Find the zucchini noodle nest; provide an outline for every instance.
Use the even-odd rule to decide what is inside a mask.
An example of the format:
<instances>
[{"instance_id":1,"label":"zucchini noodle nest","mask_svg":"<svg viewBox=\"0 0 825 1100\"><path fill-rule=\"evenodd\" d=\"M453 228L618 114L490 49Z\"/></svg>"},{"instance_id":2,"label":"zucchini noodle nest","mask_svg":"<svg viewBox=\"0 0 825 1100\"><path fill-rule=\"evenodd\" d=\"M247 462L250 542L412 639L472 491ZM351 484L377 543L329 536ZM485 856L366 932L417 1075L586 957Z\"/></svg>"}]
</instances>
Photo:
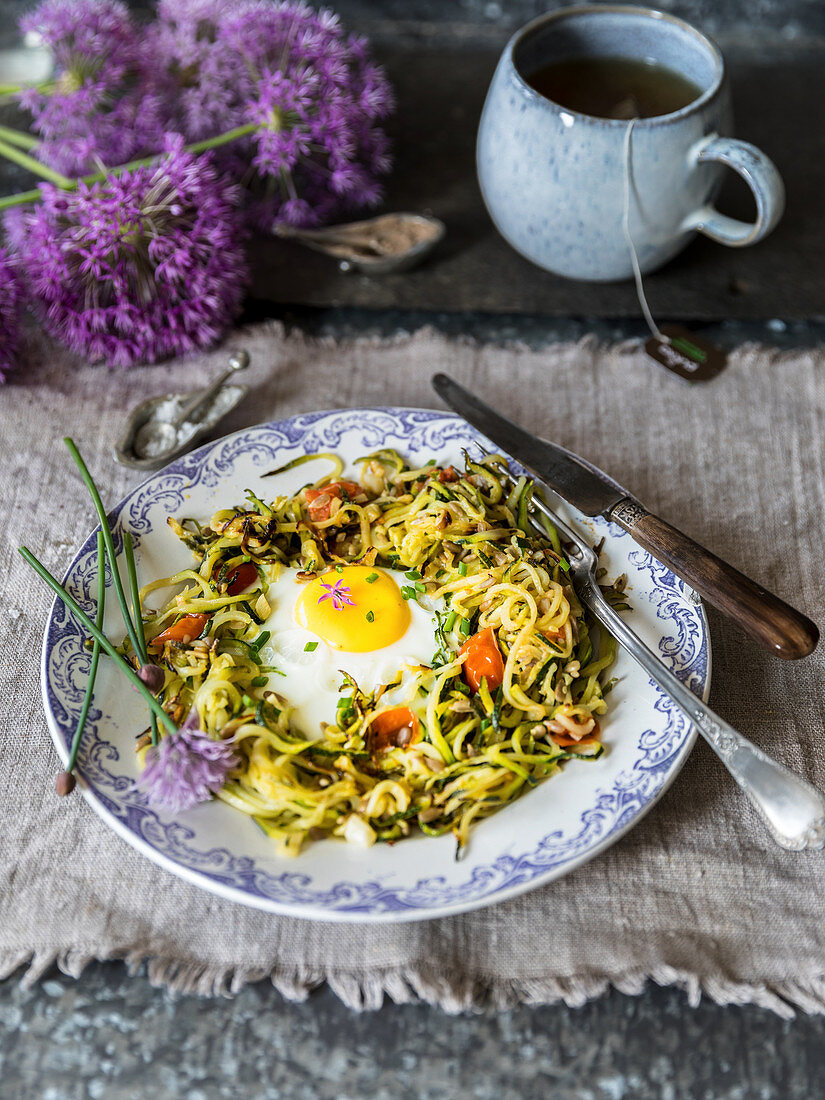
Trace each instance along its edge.
<instances>
[{"instance_id":1,"label":"zucchini noodle nest","mask_svg":"<svg viewBox=\"0 0 825 1100\"><path fill-rule=\"evenodd\" d=\"M318 482L266 503L248 490L246 504L219 511L203 527L193 518L167 521L195 557L194 567L143 586L140 599L147 646L166 675L159 699L178 725L195 709L201 730L213 739L231 740L240 761L216 796L254 819L285 855L297 855L306 841L335 836L363 845L396 841L418 830L431 837L452 833L461 849L473 823L491 815L573 759L590 761L602 754L599 719L606 709L606 671L615 658L615 642L580 605L568 576L569 568L555 530L530 509L534 484L524 476L505 488L506 460L494 455L476 463L465 454L465 471L429 464L412 470L396 451L382 450L359 460L360 482L342 481L343 464L336 455L306 455L271 475L319 457L333 462L332 472ZM366 692L343 670L337 710L316 730L297 730L291 720L291 703L276 691L278 668L265 662L270 587L289 566L303 585L351 565L405 572L411 583L400 592L433 614L434 652L430 663L400 668L392 680ZM158 611L147 609L147 597L165 587L177 593ZM607 591L618 602L621 585ZM144 751L149 739L142 734L137 747Z\"/></svg>"}]
</instances>

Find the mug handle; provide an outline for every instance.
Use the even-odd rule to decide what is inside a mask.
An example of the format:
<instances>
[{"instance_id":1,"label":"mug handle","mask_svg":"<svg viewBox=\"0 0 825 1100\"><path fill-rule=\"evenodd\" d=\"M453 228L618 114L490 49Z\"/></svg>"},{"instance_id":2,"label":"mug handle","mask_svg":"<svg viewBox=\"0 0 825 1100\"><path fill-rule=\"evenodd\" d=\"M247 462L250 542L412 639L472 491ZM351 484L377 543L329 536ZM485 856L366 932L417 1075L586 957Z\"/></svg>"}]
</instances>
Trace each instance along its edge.
<instances>
[{"instance_id":1,"label":"mug handle","mask_svg":"<svg viewBox=\"0 0 825 1100\"><path fill-rule=\"evenodd\" d=\"M781 176L772 161L760 150L752 144L732 138L711 135L694 147L690 156L696 164L719 162L737 171L751 189L758 210L755 223L747 223L720 213L711 205L705 205L685 220L682 228L697 230L719 243L735 247L742 247L756 243L769 234L779 222L785 207L785 189Z\"/></svg>"}]
</instances>

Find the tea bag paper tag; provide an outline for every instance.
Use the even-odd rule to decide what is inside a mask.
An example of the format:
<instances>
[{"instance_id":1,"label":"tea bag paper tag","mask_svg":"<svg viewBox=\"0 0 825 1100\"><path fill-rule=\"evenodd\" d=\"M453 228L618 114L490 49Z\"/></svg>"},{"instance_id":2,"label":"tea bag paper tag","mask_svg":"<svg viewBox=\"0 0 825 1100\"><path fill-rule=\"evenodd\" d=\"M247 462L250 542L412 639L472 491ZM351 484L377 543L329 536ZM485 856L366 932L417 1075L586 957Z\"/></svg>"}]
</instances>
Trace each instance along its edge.
<instances>
[{"instance_id":1,"label":"tea bag paper tag","mask_svg":"<svg viewBox=\"0 0 825 1100\"><path fill-rule=\"evenodd\" d=\"M725 367L727 358L724 352L712 344L680 325L667 325L659 330L670 340L663 340L653 335L644 345L648 355L663 366L680 377L692 383L709 381L717 376Z\"/></svg>"}]
</instances>

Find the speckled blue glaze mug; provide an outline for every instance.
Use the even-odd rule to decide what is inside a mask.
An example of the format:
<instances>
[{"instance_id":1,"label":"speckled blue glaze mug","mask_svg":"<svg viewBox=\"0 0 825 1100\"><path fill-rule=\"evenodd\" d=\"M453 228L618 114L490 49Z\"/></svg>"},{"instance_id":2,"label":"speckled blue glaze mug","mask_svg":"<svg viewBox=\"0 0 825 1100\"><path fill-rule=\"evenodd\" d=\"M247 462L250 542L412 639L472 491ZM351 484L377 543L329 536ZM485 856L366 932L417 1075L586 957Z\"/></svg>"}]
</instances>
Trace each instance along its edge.
<instances>
[{"instance_id":1,"label":"speckled blue glaze mug","mask_svg":"<svg viewBox=\"0 0 825 1100\"><path fill-rule=\"evenodd\" d=\"M683 249L697 231L723 244L739 247L760 241L775 227L784 209L784 186L774 164L755 146L732 138L732 111L722 55L714 43L689 24L671 15L641 7L608 4L563 8L534 20L513 36L501 57L483 108L477 144L477 169L484 201L495 225L512 247L544 269L579 280L610 281L632 277L633 269L625 228L629 230L642 272L655 271ZM629 121L584 115L553 102L533 89L526 78L549 63L583 57L653 60L687 79L701 90L697 98L677 112L634 120L628 141ZM740 174L750 187L758 208L752 225L721 214L712 205L726 165ZM628 152L631 176L625 175Z\"/></svg>"}]
</instances>

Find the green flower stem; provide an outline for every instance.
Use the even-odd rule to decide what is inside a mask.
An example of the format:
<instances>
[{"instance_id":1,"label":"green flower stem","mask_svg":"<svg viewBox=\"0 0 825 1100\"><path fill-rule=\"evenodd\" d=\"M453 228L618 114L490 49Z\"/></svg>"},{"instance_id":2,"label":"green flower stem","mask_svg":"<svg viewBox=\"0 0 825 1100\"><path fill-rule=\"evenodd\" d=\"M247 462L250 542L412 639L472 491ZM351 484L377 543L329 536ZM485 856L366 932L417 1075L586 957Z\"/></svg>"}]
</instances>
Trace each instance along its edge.
<instances>
[{"instance_id":1,"label":"green flower stem","mask_svg":"<svg viewBox=\"0 0 825 1100\"><path fill-rule=\"evenodd\" d=\"M115 591L129 638L136 656L141 659L141 646L130 614L117 564L117 556L107 515L96 485L72 438L66 437L64 441L92 498L98 517L111 569Z\"/></svg>"},{"instance_id":2,"label":"green flower stem","mask_svg":"<svg viewBox=\"0 0 825 1100\"><path fill-rule=\"evenodd\" d=\"M49 586L85 629L115 663L132 685L145 699L149 706L166 727L169 733L178 732L174 722L155 697L143 683L135 671L98 627L83 611L74 599L37 558L25 546L18 549L22 557Z\"/></svg>"},{"instance_id":3,"label":"green flower stem","mask_svg":"<svg viewBox=\"0 0 825 1100\"><path fill-rule=\"evenodd\" d=\"M226 132L191 144L186 147L189 152L198 153L222 146L247 136L257 131L261 127L256 123L249 123L242 126Z\"/></svg>"},{"instance_id":4,"label":"green flower stem","mask_svg":"<svg viewBox=\"0 0 825 1100\"><path fill-rule=\"evenodd\" d=\"M260 127L255 123L250 123L218 135L185 146L186 151L197 154L227 144L244 137L256 131ZM116 175L153 164L161 154L154 155L136 160L123 165L105 169L96 173L82 177L82 182L88 184L104 181L109 175Z\"/></svg>"},{"instance_id":5,"label":"green flower stem","mask_svg":"<svg viewBox=\"0 0 825 1100\"><path fill-rule=\"evenodd\" d=\"M93 645L91 663L85 697L72 743L69 757L65 771L72 772L75 766L81 738L85 726L93 695L101 648L99 643L96 639ZM97 534L97 556L98 578L96 627L102 631L105 608L105 546L101 532Z\"/></svg>"},{"instance_id":6,"label":"green flower stem","mask_svg":"<svg viewBox=\"0 0 825 1100\"><path fill-rule=\"evenodd\" d=\"M16 147L0 138L0 155L26 169L43 179L65 189L71 189L75 187L75 181L55 171Z\"/></svg>"},{"instance_id":7,"label":"green flower stem","mask_svg":"<svg viewBox=\"0 0 825 1100\"><path fill-rule=\"evenodd\" d=\"M134 554L133 540L130 532L127 531L124 536L124 550L127 566L132 608L132 615L138 640L140 644L139 657L142 665L149 663L148 652L144 635ZM156 745L158 741L157 719L153 711L150 715L152 744Z\"/></svg>"},{"instance_id":8,"label":"green flower stem","mask_svg":"<svg viewBox=\"0 0 825 1100\"><path fill-rule=\"evenodd\" d=\"M8 127L0 125L0 138L11 144L16 145L24 149L33 149L39 144L38 140L30 134Z\"/></svg>"},{"instance_id":9,"label":"green flower stem","mask_svg":"<svg viewBox=\"0 0 825 1100\"><path fill-rule=\"evenodd\" d=\"M13 195L0 198L0 210L3 210L36 202L41 199L42 193L39 188L25 192L18 193Z\"/></svg>"},{"instance_id":10,"label":"green flower stem","mask_svg":"<svg viewBox=\"0 0 825 1100\"><path fill-rule=\"evenodd\" d=\"M49 180L66 191L75 190L80 183L90 184L103 181L110 176L117 175L153 164L161 154L154 155L133 161L76 179L62 178ZM197 154L236 141L256 131L260 127L255 123L250 123L219 135L193 143L185 147L187 151ZM0 198L0 211L38 201L43 196L40 188ZM20 164L20 156L26 156L3 140L0 132L0 154ZM43 177L47 170L53 177L58 175L31 158L26 158L27 163L23 167L35 166L30 169Z\"/></svg>"},{"instance_id":11,"label":"green flower stem","mask_svg":"<svg viewBox=\"0 0 825 1100\"><path fill-rule=\"evenodd\" d=\"M0 95L15 95L33 88L42 93L47 94L55 90L58 83L54 80L47 80L33 85L25 84L0 84Z\"/></svg>"}]
</instances>

